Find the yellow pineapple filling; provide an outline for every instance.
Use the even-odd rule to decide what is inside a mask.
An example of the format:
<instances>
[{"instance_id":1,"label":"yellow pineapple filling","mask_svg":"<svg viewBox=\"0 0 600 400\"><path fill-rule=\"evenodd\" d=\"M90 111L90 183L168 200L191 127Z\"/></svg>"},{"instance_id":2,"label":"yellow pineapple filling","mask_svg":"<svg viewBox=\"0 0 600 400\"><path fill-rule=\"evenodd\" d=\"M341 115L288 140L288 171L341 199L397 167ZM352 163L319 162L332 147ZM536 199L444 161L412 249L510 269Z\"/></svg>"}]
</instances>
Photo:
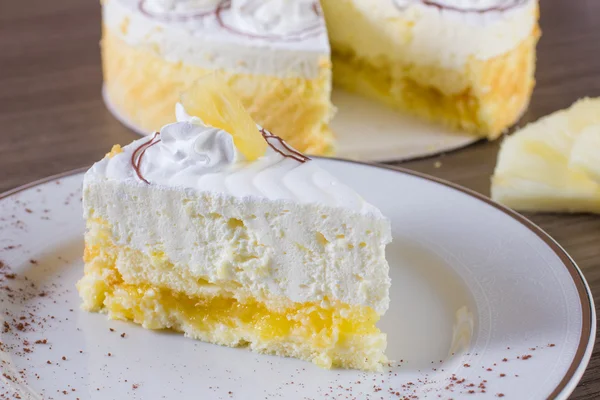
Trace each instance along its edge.
<instances>
[{"instance_id":1,"label":"yellow pineapple filling","mask_svg":"<svg viewBox=\"0 0 600 400\"><path fill-rule=\"evenodd\" d=\"M478 103L469 89L453 94L446 94L434 86L425 86L410 77L410 69L403 72L390 62L382 62L376 67L363 60L356 58L350 53L334 53L333 57L334 75L334 82L345 89L354 92L367 96L385 103L391 107L409 111L426 118L437 121L445 122L453 127L459 127L469 131L478 131ZM450 72L436 71L439 75L452 75Z\"/></svg>"},{"instance_id":2,"label":"yellow pineapple filling","mask_svg":"<svg viewBox=\"0 0 600 400\"><path fill-rule=\"evenodd\" d=\"M236 292L240 285L235 282L210 283L200 277L195 280L201 287L217 289L193 295L169 287L163 283L142 282L140 277L124 279L131 274L131 263L142 262L146 265L135 265L136 270L159 268L163 270L176 268L159 251L149 256L137 250L114 244L105 223L99 220L87 225L102 227L87 231L84 257L86 273L77 286L86 310L106 313L112 319L129 320L142 325L148 329L171 329L185 333L189 337L227 346L249 346L256 351L304 359L326 368L337 366L370 370L379 368L380 363L384 361L385 337L375 325L380 316L370 307L349 305L335 300L325 299L319 302L294 303L290 301L267 304L254 297ZM184 287L176 282L172 282L171 286ZM121 269L130 269L122 273Z\"/></svg>"},{"instance_id":3,"label":"yellow pineapple filling","mask_svg":"<svg viewBox=\"0 0 600 400\"><path fill-rule=\"evenodd\" d=\"M167 314L177 314L188 324L198 330L209 330L219 325L224 325L230 328L239 328L251 330L253 335L265 340L283 339L292 334L300 339L313 341L314 347L329 348L333 335L339 335L337 341L343 341L346 335L366 335L380 332L375 326L378 316L374 311L345 305L331 308L323 308L315 303L305 303L279 311L268 310L265 305L254 300L250 300L242 303L233 298L221 297L210 298L192 297L166 289L155 288L149 285L130 285L122 283L112 286L105 294L103 306L110 316L117 319L129 320L142 324L145 320L144 302L151 298L164 309ZM148 326L152 329L165 328Z\"/></svg>"}]
</instances>

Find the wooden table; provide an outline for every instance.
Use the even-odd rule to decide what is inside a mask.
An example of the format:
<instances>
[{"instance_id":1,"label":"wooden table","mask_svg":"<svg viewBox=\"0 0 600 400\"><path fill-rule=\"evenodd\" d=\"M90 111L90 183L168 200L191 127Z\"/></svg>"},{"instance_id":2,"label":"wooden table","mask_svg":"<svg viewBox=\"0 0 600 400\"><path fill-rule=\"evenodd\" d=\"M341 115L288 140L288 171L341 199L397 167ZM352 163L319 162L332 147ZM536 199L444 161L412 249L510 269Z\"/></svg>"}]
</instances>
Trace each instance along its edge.
<instances>
[{"instance_id":1,"label":"wooden table","mask_svg":"<svg viewBox=\"0 0 600 400\"><path fill-rule=\"evenodd\" d=\"M40 178L90 164L103 156L113 143L125 144L138 137L114 119L105 108L100 95L102 79L98 43L100 36L100 7L97 1L67 0L43 0L11 1L0 2L0 192ZM538 46L537 84L529 110L519 123L520 125L567 106L582 96L600 96L600 0L542 0L541 8L543 36ZM600 217L587 215L564 216L526 215L553 236L572 255L584 272L599 305L600 287ZM482 142L456 152L400 164L405 167L452 181L487 195L489 191L489 180L495 164L499 142ZM595 399L600 397L600 348L597 347L584 377L574 394L573 399ZM434 167L436 161L441 161L441 168Z\"/></svg>"}]
</instances>

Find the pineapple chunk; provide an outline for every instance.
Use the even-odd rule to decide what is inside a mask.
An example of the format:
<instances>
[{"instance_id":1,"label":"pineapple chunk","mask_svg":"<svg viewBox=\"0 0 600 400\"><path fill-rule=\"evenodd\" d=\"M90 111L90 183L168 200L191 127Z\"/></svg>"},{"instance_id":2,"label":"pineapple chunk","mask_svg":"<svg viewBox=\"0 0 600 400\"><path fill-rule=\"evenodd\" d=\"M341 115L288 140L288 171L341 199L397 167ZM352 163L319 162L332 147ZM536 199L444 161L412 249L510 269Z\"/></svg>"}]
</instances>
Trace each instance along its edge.
<instances>
[{"instance_id":1,"label":"pineapple chunk","mask_svg":"<svg viewBox=\"0 0 600 400\"><path fill-rule=\"evenodd\" d=\"M581 99L570 108L547 116L527 126L504 140L501 147L492 181L491 193L494 200L521 211L568 212L589 212L600 213L600 143L600 98L596 99Z\"/></svg>"},{"instance_id":2,"label":"pineapple chunk","mask_svg":"<svg viewBox=\"0 0 600 400\"><path fill-rule=\"evenodd\" d=\"M235 145L248 161L255 160L265 154L267 144L255 123L238 98L228 86L226 81L221 75L211 74L198 79L186 92L181 95L181 102L188 114L198 117L207 125L224 130L232 135Z\"/></svg>"},{"instance_id":3,"label":"pineapple chunk","mask_svg":"<svg viewBox=\"0 0 600 400\"><path fill-rule=\"evenodd\" d=\"M600 124L587 127L581 132L572 149L570 157L570 167L574 170L581 171L599 184L600 184Z\"/></svg>"}]
</instances>

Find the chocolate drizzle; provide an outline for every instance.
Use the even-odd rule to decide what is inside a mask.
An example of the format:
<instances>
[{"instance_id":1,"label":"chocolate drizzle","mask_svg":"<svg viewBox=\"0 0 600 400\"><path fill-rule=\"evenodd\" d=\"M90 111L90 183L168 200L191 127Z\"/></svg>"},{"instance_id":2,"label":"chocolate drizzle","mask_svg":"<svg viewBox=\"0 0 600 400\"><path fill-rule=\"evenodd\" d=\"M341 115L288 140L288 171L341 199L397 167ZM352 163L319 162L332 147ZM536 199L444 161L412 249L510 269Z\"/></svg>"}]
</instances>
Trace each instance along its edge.
<instances>
[{"instance_id":1,"label":"chocolate drizzle","mask_svg":"<svg viewBox=\"0 0 600 400\"><path fill-rule=\"evenodd\" d=\"M141 163L143 156L147 149L153 146L161 141L161 138L156 139L160 134L159 132L155 132L153 136L149 141L144 143L135 149L132 155L131 159L131 163L134 170L139 179L146 183L146 184L150 184L150 182L144 178L141 172Z\"/></svg>"},{"instance_id":2,"label":"chocolate drizzle","mask_svg":"<svg viewBox=\"0 0 600 400\"><path fill-rule=\"evenodd\" d=\"M200 11L196 13L177 14L172 12L167 12L163 14L160 14L149 11L146 7L147 0L140 0L138 4L138 8L141 13L148 17L168 22L184 22L190 20L197 19L201 19L213 15L216 11L216 7L204 11Z\"/></svg>"},{"instance_id":3,"label":"chocolate drizzle","mask_svg":"<svg viewBox=\"0 0 600 400\"><path fill-rule=\"evenodd\" d=\"M322 31L320 24L316 24L294 32L292 32L285 36L279 35L260 35L240 30L228 25L223 18L223 12L231 10L231 0L223 0L217 7L215 11L216 20L221 27L231 33L251 38L257 39L274 40L291 42L305 40L307 37L319 35ZM312 9L317 16L321 16L320 6L318 2L313 2Z\"/></svg>"},{"instance_id":4,"label":"chocolate drizzle","mask_svg":"<svg viewBox=\"0 0 600 400\"><path fill-rule=\"evenodd\" d=\"M527 2L529 0L513 0L506 2L506 4L481 9L473 8L465 8L457 7L445 4L443 1L429 0L412 0L415 1L419 1L423 4L427 6L435 7L441 10L446 10L467 13L477 13L481 14L489 12L503 12L517 7ZM393 0L398 8L402 9L405 8L398 4L398 1Z\"/></svg>"},{"instance_id":5,"label":"chocolate drizzle","mask_svg":"<svg viewBox=\"0 0 600 400\"><path fill-rule=\"evenodd\" d=\"M316 15L320 17L321 16L322 16L320 5L318 2L314 2L312 5L312 9L315 14Z\"/></svg>"},{"instance_id":6,"label":"chocolate drizzle","mask_svg":"<svg viewBox=\"0 0 600 400\"><path fill-rule=\"evenodd\" d=\"M259 39L285 41L291 42L304 40L308 37L315 36L322 33L322 26L318 23L297 31L289 33L288 35L261 35L241 30L229 25L224 21L223 14L231 9L231 0L223 0L218 3L216 7L194 13L179 14L174 12L168 12L160 13L149 11L146 4L147 0L139 0L138 9L144 16L166 22L183 22L191 20L200 19L214 15L220 27L234 34L250 38ZM315 15L320 17L322 14L319 3L315 1L311 8Z\"/></svg>"},{"instance_id":7,"label":"chocolate drizzle","mask_svg":"<svg viewBox=\"0 0 600 400\"><path fill-rule=\"evenodd\" d=\"M292 148L281 138L273 134L269 131L261 127L260 131L263 137L269 146L275 151L284 157L293 159L301 163L311 160L310 158L304 155L296 150Z\"/></svg>"},{"instance_id":8,"label":"chocolate drizzle","mask_svg":"<svg viewBox=\"0 0 600 400\"><path fill-rule=\"evenodd\" d=\"M301 163L311 160L310 158L299 152L291 147L281 138L273 134L269 131L261 127L260 132L267 143L275 152L286 158L290 158ZM131 158L131 164L138 178L147 184L151 183L141 174L141 163L146 150L160 142L160 132L155 132L151 139L137 147L133 152Z\"/></svg>"}]
</instances>

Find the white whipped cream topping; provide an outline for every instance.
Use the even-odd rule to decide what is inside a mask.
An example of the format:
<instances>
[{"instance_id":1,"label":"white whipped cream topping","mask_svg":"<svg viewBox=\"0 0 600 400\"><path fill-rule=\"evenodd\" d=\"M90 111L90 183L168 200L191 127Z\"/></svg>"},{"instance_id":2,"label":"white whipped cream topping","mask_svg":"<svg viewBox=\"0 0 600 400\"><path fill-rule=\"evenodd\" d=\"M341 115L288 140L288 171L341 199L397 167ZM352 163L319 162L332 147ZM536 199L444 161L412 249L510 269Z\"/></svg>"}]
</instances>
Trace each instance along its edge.
<instances>
[{"instance_id":1,"label":"white whipped cream topping","mask_svg":"<svg viewBox=\"0 0 600 400\"><path fill-rule=\"evenodd\" d=\"M519 1L515 6L502 11L495 10L484 12L466 12L457 10L470 8L485 9L495 6L499 8L506 5L504 0L444 0L435 2L455 9L447 9L428 4L420 0L402 0L373 2L369 0L350 0L359 13L366 15L368 21L381 21L381 26L377 31L380 36L375 38L365 34L357 36L351 33L357 30L369 32L360 26L338 26L347 38L356 36L356 42L352 47L359 57L371 58L386 57L403 64L408 60L423 65L439 66L451 69L462 69L470 58L487 60L505 53L513 49L532 33L537 19L535 10L537 6L537 0ZM406 25L410 26L409 33L405 35L397 33L407 29ZM390 51L390 45L394 45L395 51Z\"/></svg>"},{"instance_id":2,"label":"white whipped cream topping","mask_svg":"<svg viewBox=\"0 0 600 400\"><path fill-rule=\"evenodd\" d=\"M161 131L161 141L159 146L154 146L148 150L144 156L141 171L144 177L149 181L167 185L171 184L185 186L192 176L201 176L205 174L222 170L233 164L242 157L235 147L231 135L224 131L188 122L180 122L165 126Z\"/></svg>"},{"instance_id":3,"label":"white whipped cream topping","mask_svg":"<svg viewBox=\"0 0 600 400\"><path fill-rule=\"evenodd\" d=\"M221 8L218 19L215 11L223 1L160 0L104 0L103 5L103 24L133 48L150 48L169 62L182 62L207 69L221 69L237 73L263 74L281 77L298 77L312 79L318 77L321 66L329 57L329 47L323 18L306 10L306 6L283 6L271 9L260 6L251 9L237 3ZM303 31L308 24L316 28ZM270 5L287 0L272 0ZM295 10L292 15L287 13L291 10ZM267 37L260 37L268 31ZM297 28L301 33L295 33Z\"/></svg>"},{"instance_id":4,"label":"white whipped cream topping","mask_svg":"<svg viewBox=\"0 0 600 400\"><path fill-rule=\"evenodd\" d=\"M487 60L507 52L513 49L533 32L536 21L536 1L528 0L522 4L504 11L491 11L483 13L469 13L441 9L430 6L424 6L420 2L405 10L415 22L413 30L414 40L409 46L409 50L415 57L432 63L437 62L447 67L462 68L467 61L471 57L481 60Z\"/></svg>"},{"instance_id":5,"label":"white whipped cream topping","mask_svg":"<svg viewBox=\"0 0 600 400\"><path fill-rule=\"evenodd\" d=\"M255 34L262 35L284 35L298 33L313 28L321 26L320 22L321 18L315 9L315 0L232 0L232 11L238 24L242 29Z\"/></svg>"},{"instance_id":6,"label":"white whipped cream topping","mask_svg":"<svg viewBox=\"0 0 600 400\"><path fill-rule=\"evenodd\" d=\"M484 12L498 10L508 10L521 4L529 0L431 0L429 5L455 10L461 10L469 12ZM413 3L423 3L423 0L394 0L399 7L405 7Z\"/></svg>"},{"instance_id":7,"label":"white whipped cream topping","mask_svg":"<svg viewBox=\"0 0 600 400\"><path fill-rule=\"evenodd\" d=\"M235 146L232 136L225 131L204 125L199 118L189 116L181 105L176 105L177 122L161 128L160 141L145 151L140 162L141 176L153 185L224 194L240 198L266 198L272 200L287 200L303 203L314 203L335 207L340 207L360 213L369 213L382 216L377 209L365 201L353 190L339 181L312 161L302 162L285 157L268 146L265 156L248 163ZM104 178L120 180L134 180L146 185L137 175L131 163L132 155L137 148L149 142L150 138L146 137L135 141L123 148L123 152L111 158L105 158L94 165L87 174L88 178Z\"/></svg>"},{"instance_id":8,"label":"white whipped cream topping","mask_svg":"<svg viewBox=\"0 0 600 400\"><path fill-rule=\"evenodd\" d=\"M192 13L200 11L214 10L221 1L219 0L143 0L140 4L145 10L158 13Z\"/></svg>"}]
</instances>

